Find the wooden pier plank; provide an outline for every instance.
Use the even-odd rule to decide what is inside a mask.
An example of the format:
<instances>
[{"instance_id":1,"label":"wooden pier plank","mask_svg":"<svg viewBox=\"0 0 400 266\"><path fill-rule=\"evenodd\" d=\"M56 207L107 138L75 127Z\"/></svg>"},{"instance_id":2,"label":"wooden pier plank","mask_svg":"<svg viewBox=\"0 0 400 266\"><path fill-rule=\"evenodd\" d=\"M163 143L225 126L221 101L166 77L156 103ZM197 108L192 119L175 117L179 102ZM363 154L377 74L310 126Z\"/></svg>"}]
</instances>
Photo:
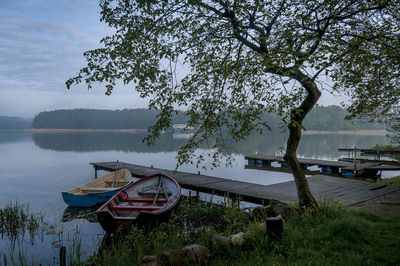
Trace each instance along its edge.
<instances>
[{"instance_id":1,"label":"wooden pier plank","mask_svg":"<svg viewBox=\"0 0 400 266\"><path fill-rule=\"evenodd\" d=\"M142 177L160 172L164 173L171 176L185 188L207 193L211 193L224 196L228 194L232 197L240 197L246 201L261 204L268 204L269 200L278 200L283 202L292 203L297 201L297 192L294 181L289 181L271 185L263 185L217 177L193 173L148 167L120 162L120 167L130 170L135 177ZM400 190L400 188L389 186L384 186L375 183L336 177L320 175L308 176L309 187L317 200L331 199L340 201L347 205L353 205ZM117 167L117 162L103 162L101 163L91 163L95 168L110 171L114 171Z\"/></svg>"},{"instance_id":2,"label":"wooden pier plank","mask_svg":"<svg viewBox=\"0 0 400 266\"><path fill-rule=\"evenodd\" d=\"M400 171L400 165L378 165L376 166L372 166L368 169L376 170L389 171Z\"/></svg>"},{"instance_id":3,"label":"wooden pier plank","mask_svg":"<svg viewBox=\"0 0 400 266\"><path fill-rule=\"evenodd\" d=\"M354 168L354 164L353 164L349 166L344 167L341 169L348 170L354 170L358 171L366 169L371 169L373 167L377 167L377 169L379 169L383 166L381 166L377 163L357 163L356 166L355 170Z\"/></svg>"}]
</instances>

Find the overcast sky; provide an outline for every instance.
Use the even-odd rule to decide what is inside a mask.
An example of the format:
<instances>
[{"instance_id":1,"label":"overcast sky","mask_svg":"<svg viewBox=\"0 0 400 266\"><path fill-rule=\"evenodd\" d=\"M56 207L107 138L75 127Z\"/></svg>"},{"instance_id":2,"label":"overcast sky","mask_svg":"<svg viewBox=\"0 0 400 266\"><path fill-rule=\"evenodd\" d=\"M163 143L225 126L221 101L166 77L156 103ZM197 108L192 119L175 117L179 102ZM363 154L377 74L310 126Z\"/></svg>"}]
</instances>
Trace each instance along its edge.
<instances>
[{"instance_id":1,"label":"overcast sky","mask_svg":"<svg viewBox=\"0 0 400 266\"><path fill-rule=\"evenodd\" d=\"M140 98L134 91L132 87L119 87L115 89L112 96L104 95L105 90L100 85L89 91L83 87L74 87L70 90L66 89L65 82L68 78L73 76L86 64L82 52L99 47L99 40L110 32L106 25L100 22L100 10L97 0L0 0L0 115L12 116L31 117L42 111L70 108L118 109L146 107L146 101ZM326 105L338 104L341 100L324 94L318 104Z\"/></svg>"}]
</instances>

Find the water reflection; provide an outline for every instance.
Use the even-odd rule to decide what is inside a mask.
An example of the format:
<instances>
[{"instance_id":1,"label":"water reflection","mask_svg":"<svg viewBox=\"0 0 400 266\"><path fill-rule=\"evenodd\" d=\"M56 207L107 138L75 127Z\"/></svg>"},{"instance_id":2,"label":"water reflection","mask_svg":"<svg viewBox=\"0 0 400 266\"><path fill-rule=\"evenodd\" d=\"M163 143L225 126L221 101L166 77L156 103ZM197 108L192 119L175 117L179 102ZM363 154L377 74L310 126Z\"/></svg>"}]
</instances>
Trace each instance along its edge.
<instances>
[{"instance_id":1,"label":"water reflection","mask_svg":"<svg viewBox=\"0 0 400 266\"><path fill-rule=\"evenodd\" d=\"M27 133L20 130L0 130L0 144L7 143L12 143L24 141L30 141L32 138L31 133Z\"/></svg>"},{"instance_id":2,"label":"water reflection","mask_svg":"<svg viewBox=\"0 0 400 266\"><path fill-rule=\"evenodd\" d=\"M358 148L374 148L376 144L382 145L390 143L390 139L384 136L377 136L355 135L342 135L333 134L329 135L303 135L298 150L298 155L303 157L318 158L322 157L327 158L331 158L333 159L347 154L338 153L338 148L352 148L355 146Z\"/></svg>"},{"instance_id":3,"label":"water reflection","mask_svg":"<svg viewBox=\"0 0 400 266\"><path fill-rule=\"evenodd\" d=\"M96 213L95 213L99 206L91 207L77 207L69 206L64 210L61 222L68 222L77 219L84 219L92 223L97 223L98 221Z\"/></svg>"},{"instance_id":4,"label":"water reflection","mask_svg":"<svg viewBox=\"0 0 400 266\"><path fill-rule=\"evenodd\" d=\"M140 133L97 132L90 132L86 133L33 133L32 137L36 145L42 149L58 151L88 152L93 151L112 151L135 152L148 152L153 153L162 152L175 151L187 142L186 136L176 136L176 134L166 133L161 135L156 145L149 147L142 141L146 134ZM301 140L298 151L298 154L303 157L337 157L341 154L336 150L341 147L346 147L350 148L356 146L360 148L370 148L375 146L375 144L386 144L390 141L383 136L333 135L304 135ZM283 153L288 134L282 134L269 132L263 135L257 134L253 134L244 141L236 142L229 138L226 138L226 145L230 148L229 152L237 154L248 154L257 153L270 154Z\"/></svg>"},{"instance_id":5,"label":"water reflection","mask_svg":"<svg viewBox=\"0 0 400 266\"><path fill-rule=\"evenodd\" d=\"M46 149L58 151L73 151L78 152L101 151L109 151L140 152L149 152L172 151L176 150L181 146L185 144L187 140L183 139L174 139L172 134L162 134L158 140L156 145L149 147L142 141L145 136L143 133L130 133L108 132L90 132L86 133L34 133L32 136L36 145L42 149Z\"/></svg>"}]
</instances>

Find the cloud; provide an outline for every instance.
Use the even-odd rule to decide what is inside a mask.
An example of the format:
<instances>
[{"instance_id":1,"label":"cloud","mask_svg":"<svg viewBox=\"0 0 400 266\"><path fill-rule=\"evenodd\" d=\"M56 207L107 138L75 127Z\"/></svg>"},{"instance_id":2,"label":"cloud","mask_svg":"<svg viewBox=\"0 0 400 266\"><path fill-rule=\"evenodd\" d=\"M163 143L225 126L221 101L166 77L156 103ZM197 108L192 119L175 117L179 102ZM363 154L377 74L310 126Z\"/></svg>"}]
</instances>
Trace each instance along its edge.
<instances>
[{"instance_id":1,"label":"cloud","mask_svg":"<svg viewBox=\"0 0 400 266\"><path fill-rule=\"evenodd\" d=\"M65 88L65 81L70 77L74 76L85 63L83 55L84 51L100 47L99 40L112 32L107 26L99 22L100 12L97 1L80 1L76 0L52 1L45 0L33 1L8 1L2 0L0 6L0 114L12 115L31 116L42 110L49 109L82 107L111 108L118 108L131 107L133 102L144 103L137 95L133 95L131 90L127 88L120 88L116 90L116 97L104 97L104 90L100 85L88 92L81 86L69 91ZM130 95L124 98L120 95Z\"/></svg>"},{"instance_id":2,"label":"cloud","mask_svg":"<svg viewBox=\"0 0 400 266\"><path fill-rule=\"evenodd\" d=\"M104 109L145 107L147 102L134 93L132 88L118 86L111 97L104 96L105 89L100 85L96 85L93 90L87 91L84 86L77 86L68 91L65 86L65 82L68 78L76 75L81 67L85 66L84 51L100 47L99 41L103 37L112 33L111 29L99 21L100 15L100 9L97 1L89 0L0 0L0 115L15 115L27 117L36 115L39 111L63 108L95 108ZM320 102L325 105L340 101L324 94Z\"/></svg>"},{"instance_id":3,"label":"cloud","mask_svg":"<svg viewBox=\"0 0 400 266\"><path fill-rule=\"evenodd\" d=\"M109 109L142 108L146 108L148 103L147 100L142 99L132 90L128 90L127 88L123 88L116 93L110 96L106 96L103 94L95 94L93 90L82 90L72 93L69 91L38 91L28 90L6 91L0 91L0 107L1 105L0 115L27 117L33 117L40 112L58 109L85 108L104 109Z\"/></svg>"},{"instance_id":4,"label":"cloud","mask_svg":"<svg viewBox=\"0 0 400 266\"><path fill-rule=\"evenodd\" d=\"M2 64L0 71L1 89L15 89L7 87L8 79L15 86L18 82L26 89L32 85L31 90L44 90L65 89L64 83L66 78L76 73L80 66L84 66L84 59L82 55L84 51L96 47L100 39L106 32L106 26L98 22L99 11L95 1L88 2L81 8L92 11L78 12L77 8L67 1L58 3L58 2L39 1L28 5L8 6L8 10L2 6L0 13L0 47L1 45L0 56ZM81 6L77 2L75 6ZM88 3L94 4L90 7Z\"/></svg>"}]
</instances>

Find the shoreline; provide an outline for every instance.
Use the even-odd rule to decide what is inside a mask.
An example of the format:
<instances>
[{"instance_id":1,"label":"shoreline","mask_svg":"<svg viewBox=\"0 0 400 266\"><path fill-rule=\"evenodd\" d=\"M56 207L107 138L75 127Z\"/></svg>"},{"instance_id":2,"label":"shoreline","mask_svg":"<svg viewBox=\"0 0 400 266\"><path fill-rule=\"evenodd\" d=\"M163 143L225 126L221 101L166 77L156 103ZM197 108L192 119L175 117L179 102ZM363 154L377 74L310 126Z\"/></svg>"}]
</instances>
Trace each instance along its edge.
<instances>
[{"instance_id":1,"label":"shoreline","mask_svg":"<svg viewBox=\"0 0 400 266\"><path fill-rule=\"evenodd\" d=\"M147 133L147 129L77 129L47 128L32 128L28 129L23 129L24 132L37 133L80 133L101 132L105 132L128 133ZM386 130L346 130L330 131L308 130L302 130L302 135L353 135L376 136L385 136L391 133Z\"/></svg>"}]
</instances>

